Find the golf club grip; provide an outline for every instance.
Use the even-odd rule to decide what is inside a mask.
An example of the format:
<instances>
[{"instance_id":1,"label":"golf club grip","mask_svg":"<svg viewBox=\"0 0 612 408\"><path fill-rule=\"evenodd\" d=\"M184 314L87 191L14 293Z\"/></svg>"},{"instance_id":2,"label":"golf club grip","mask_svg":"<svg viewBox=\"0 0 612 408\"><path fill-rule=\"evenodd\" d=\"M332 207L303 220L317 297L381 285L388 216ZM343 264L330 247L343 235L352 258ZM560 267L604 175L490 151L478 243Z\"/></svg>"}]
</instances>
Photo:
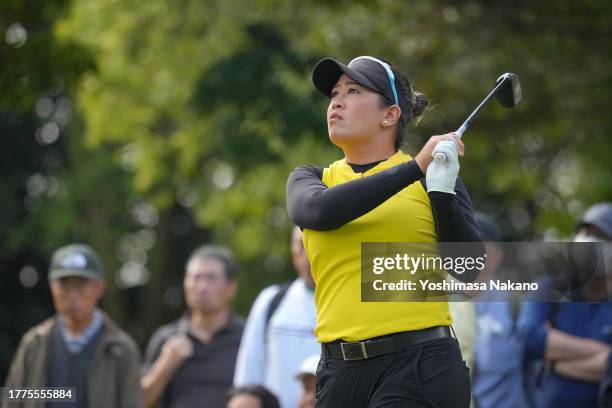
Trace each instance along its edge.
<instances>
[{"instance_id":1,"label":"golf club grip","mask_svg":"<svg viewBox=\"0 0 612 408\"><path fill-rule=\"evenodd\" d=\"M434 156L434 160L438 163L442 164L447 160L446 155L443 153L436 153ZM456 132L455 130L455 134L461 138L466 130L467 130L468 126L467 122L466 121Z\"/></svg>"},{"instance_id":2,"label":"golf club grip","mask_svg":"<svg viewBox=\"0 0 612 408\"><path fill-rule=\"evenodd\" d=\"M447 159L445 154L443 153L436 153L434 156L434 161L441 164L446 162Z\"/></svg>"}]
</instances>

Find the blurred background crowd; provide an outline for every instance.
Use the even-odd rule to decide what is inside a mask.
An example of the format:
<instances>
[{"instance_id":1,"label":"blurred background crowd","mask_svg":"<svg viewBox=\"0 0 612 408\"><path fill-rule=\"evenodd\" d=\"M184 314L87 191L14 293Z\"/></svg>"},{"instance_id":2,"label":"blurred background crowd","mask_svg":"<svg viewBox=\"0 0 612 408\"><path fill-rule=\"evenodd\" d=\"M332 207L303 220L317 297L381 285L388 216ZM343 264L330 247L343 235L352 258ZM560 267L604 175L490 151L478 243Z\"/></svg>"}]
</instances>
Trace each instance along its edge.
<instances>
[{"instance_id":1,"label":"blurred background crowd","mask_svg":"<svg viewBox=\"0 0 612 408\"><path fill-rule=\"evenodd\" d=\"M143 351L157 327L180 317L186 307L183 286L187 261L195 248L207 243L228 246L239 263L233 309L245 318L262 287L296 278L288 241L292 228L285 209L285 181L292 168L307 163L325 166L341 154L328 143L324 117L327 103L313 87L309 76L316 60L330 55L346 62L356 55L373 54L386 57L412 77L416 89L426 93L435 105L418 127L409 130L407 150L413 152L430 136L455 130L503 72L515 72L521 80L524 101L512 112L492 103L465 136L466 153L460 173L470 192L474 207L487 213L500 225L505 241L572 240L576 223L592 203L612 200L611 133L612 57L612 3L605 1L560 1L496 3L473 1L254 1L246 3L237 0L127 2L102 0L6 1L0 3L0 301L0 380L5 378L23 333L54 313L48 278L50 258L59 247L76 242L88 243L100 255L106 272L106 290L100 305Z\"/></svg>"}]
</instances>

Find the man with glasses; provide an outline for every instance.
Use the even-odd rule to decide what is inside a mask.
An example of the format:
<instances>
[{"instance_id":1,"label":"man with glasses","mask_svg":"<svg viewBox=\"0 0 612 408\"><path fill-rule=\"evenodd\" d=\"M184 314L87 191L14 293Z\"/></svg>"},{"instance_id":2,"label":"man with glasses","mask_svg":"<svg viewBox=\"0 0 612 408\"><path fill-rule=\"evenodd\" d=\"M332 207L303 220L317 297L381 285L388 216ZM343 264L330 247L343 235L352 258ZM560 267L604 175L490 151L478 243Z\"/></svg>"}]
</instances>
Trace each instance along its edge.
<instances>
[{"instance_id":1,"label":"man with glasses","mask_svg":"<svg viewBox=\"0 0 612 408\"><path fill-rule=\"evenodd\" d=\"M228 391L232 384L236 359L244 324L243 320L231 312L230 305L237 291L237 264L232 254L227 248L214 246L202 246L194 251L187 262L184 284L184 289L188 312L178 320L157 330L150 341L145 356L145 373L141 380L144 391L146 406L177 407L219 407L225 404Z\"/></svg>"}]
</instances>

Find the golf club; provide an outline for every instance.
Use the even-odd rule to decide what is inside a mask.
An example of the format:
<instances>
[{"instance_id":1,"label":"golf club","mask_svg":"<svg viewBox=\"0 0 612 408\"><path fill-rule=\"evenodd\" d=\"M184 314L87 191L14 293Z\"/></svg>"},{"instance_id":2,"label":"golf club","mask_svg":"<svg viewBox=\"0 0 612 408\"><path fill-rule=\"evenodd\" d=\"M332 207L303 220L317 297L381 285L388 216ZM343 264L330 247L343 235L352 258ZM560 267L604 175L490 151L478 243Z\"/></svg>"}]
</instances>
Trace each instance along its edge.
<instances>
[{"instance_id":1,"label":"golf club","mask_svg":"<svg viewBox=\"0 0 612 408\"><path fill-rule=\"evenodd\" d=\"M478 106L465 121L455 133L461 138L481 110L492 99L493 95L503 107L512 108L518 105L522 97L522 90L517 76L512 73L504 73L497 79L495 87ZM434 160L439 163L442 163L446 161L446 155L443 153L438 153L434 155Z\"/></svg>"}]
</instances>

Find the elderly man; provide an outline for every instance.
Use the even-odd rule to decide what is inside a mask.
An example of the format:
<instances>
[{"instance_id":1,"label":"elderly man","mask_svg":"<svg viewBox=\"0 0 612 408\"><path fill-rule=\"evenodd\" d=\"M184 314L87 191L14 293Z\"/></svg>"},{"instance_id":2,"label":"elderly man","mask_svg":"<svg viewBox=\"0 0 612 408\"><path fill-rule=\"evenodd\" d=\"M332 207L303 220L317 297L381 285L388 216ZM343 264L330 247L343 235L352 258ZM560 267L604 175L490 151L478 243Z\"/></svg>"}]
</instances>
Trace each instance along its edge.
<instances>
[{"instance_id":1,"label":"elderly man","mask_svg":"<svg viewBox=\"0 0 612 408\"><path fill-rule=\"evenodd\" d=\"M293 407L297 406L300 389L293 376L306 356L320 353L320 346L314 334L316 323L316 310L314 300L314 285L307 256L302 243L302 234L299 228L295 227L291 237L291 249L293 264L298 276L295 280L287 284L275 285L263 289L255 301L249 314L238 356L234 384L238 386L252 384L264 385L279 397L281 407Z\"/></svg>"},{"instance_id":2,"label":"elderly man","mask_svg":"<svg viewBox=\"0 0 612 408\"><path fill-rule=\"evenodd\" d=\"M145 395L146 406L154 406L159 403L161 407L173 408L184 407L220 407L225 405L227 392L231 386L236 358L244 324L243 320L231 313L230 305L237 291L236 273L237 267L234 257L227 248L214 246L204 246L195 250L187 262L184 284L184 288L188 312L175 322L161 327L154 334L147 348L145 360L145 373L141 380Z\"/></svg>"},{"instance_id":3,"label":"elderly man","mask_svg":"<svg viewBox=\"0 0 612 408\"><path fill-rule=\"evenodd\" d=\"M85 245L75 244L58 249L52 258L49 274L50 286L56 315L31 329L24 336L13 360L5 386L11 389L29 387L51 387L74 388L72 408L105 408L109 407L128 408L142 407L142 396L139 380L140 357L137 347L132 339L115 325L110 318L96 307L105 290L105 283L101 261L93 249ZM11 403L10 407L36 408L62 406L67 404L30 399L22 402Z\"/></svg>"}]
</instances>

